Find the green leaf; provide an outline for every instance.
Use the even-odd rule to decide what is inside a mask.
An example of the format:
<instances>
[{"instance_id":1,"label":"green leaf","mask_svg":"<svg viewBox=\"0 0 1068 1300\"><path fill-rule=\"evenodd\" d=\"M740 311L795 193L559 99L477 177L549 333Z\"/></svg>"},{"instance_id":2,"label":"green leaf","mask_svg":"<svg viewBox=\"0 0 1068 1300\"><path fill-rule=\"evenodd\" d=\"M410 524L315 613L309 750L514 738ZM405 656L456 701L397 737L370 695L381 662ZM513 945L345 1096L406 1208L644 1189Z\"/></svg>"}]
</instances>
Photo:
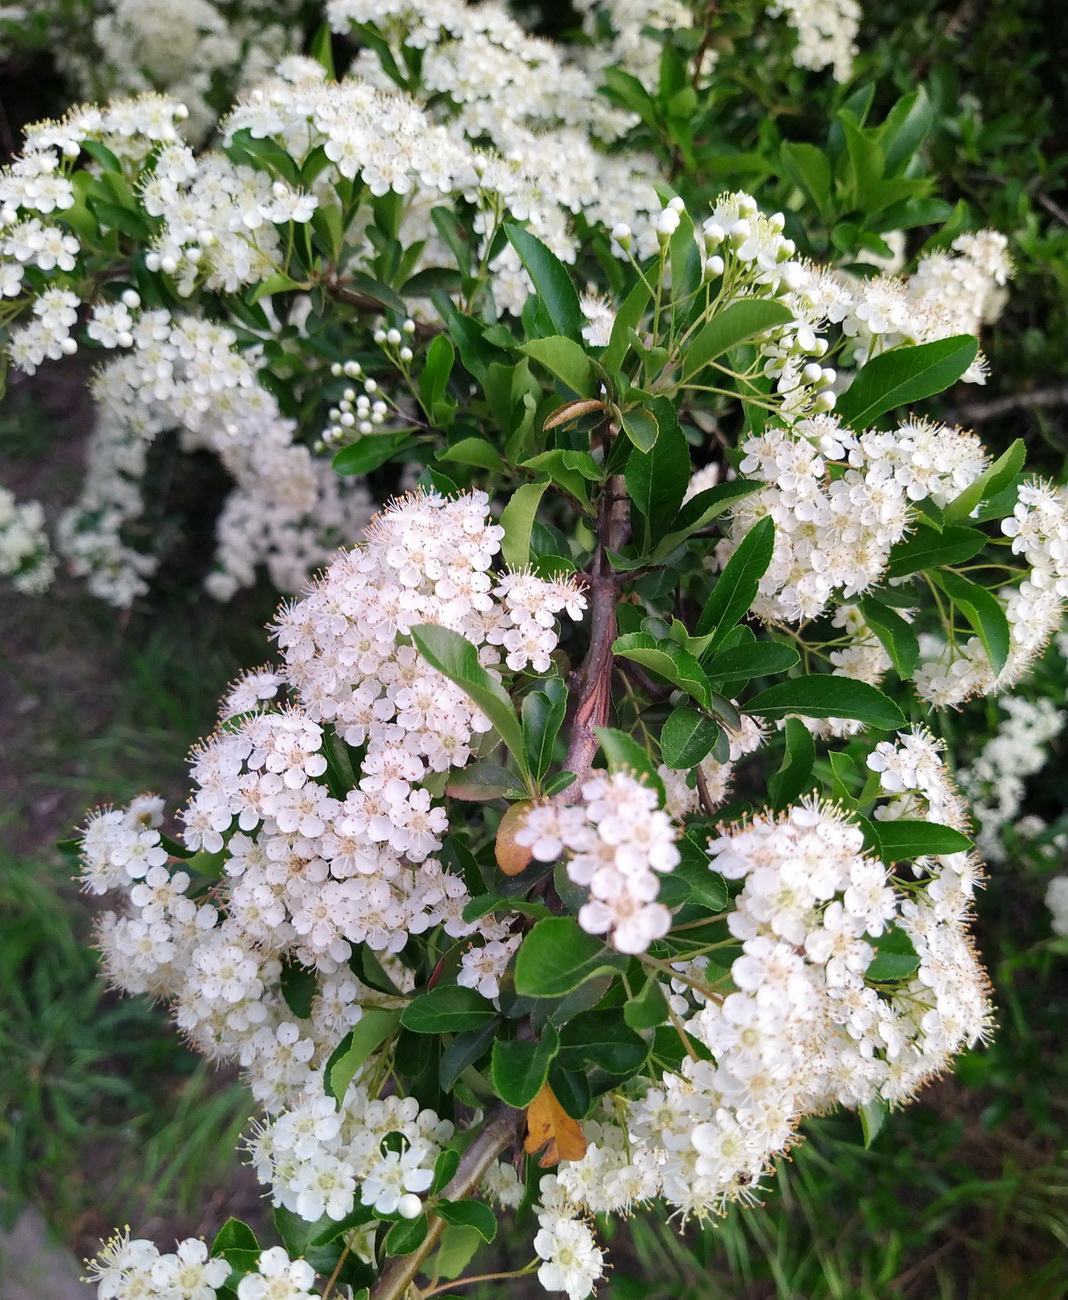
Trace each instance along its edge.
<instances>
[{"instance_id":1,"label":"green leaf","mask_svg":"<svg viewBox=\"0 0 1068 1300\"><path fill-rule=\"evenodd\" d=\"M663 783L656 770L656 765L643 747L624 731L598 726L595 730L608 763L611 772L623 769L628 770L644 778L647 784L657 791L662 806L666 799Z\"/></svg>"},{"instance_id":2,"label":"green leaf","mask_svg":"<svg viewBox=\"0 0 1068 1300\"><path fill-rule=\"evenodd\" d=\"M717 685L726 682L746 682L756 677L776 675L789 671L799 662L800 656L793 646L778 642L769 641L739 646L721 651L713 655L705 665L708 675Z\"/></svg>"},{"instance_id":3,"label":"green leaf","mask_svg":"<svg viewBox=\"0 0 1068 1300\"><path fill-rule=\"evenodd\" d=\"M613 643L613 653L641 664L694 697L705 709L712 706L712 687L707 675L695 657L669 638L659 640L644 632L624 634Z\"/></svg>"},{"instance_id":4,"label":"green leaf","mask_svg":"<svg viewBox=\"0 0 1068 1300\"><path fill-rule=\"evenodd\" d=\"M824 151L811 144L796 144L783 142L779 156L782 167L791 182L807 196L819 213L824 213L828 210L832 184L831 168Z\"/></svg>"},{"instance_id":5,"label":"green leaf","mask_svg":"<svg viewBox=\"0 0 1068 1300\"><path fill-rule=\"evenodd\" d=\"M733 347L750 340L768 330L788 323L794 319L794 313L782 304L771 300L754 298L736 301L714 316L696 335L682 359L683 380L691 378L707 364Z\"/></svg>"},{"instance_id":6,"label":"green leaf","mask_svg":"<svg viewBox=\"0 0 1068 1300\"><path fill-rule=\"evenodd\" d=\"M960 610L983 644L996 677L1004 668L1010 648L1010 629L1004 609L998 600L991 592L951 570L936 569L927 573L931 580L949 596L955 608Z\"/></svg>"},{"instance_id":7,"label":"green leaf","mask_svg":"<svg viewBox=\"0 0 1068 1300\"><path fill-rule=\"evenodd\" d=\"M212 1257L225 1256L228 1251L237 1249L255 1251L260 1248L255 1234L249 1226L236 1218L231 1217L222 1226L216 1235L211 1250Z\"/></svg>"},{"instance_id":8,"label":"green leaf","mask_svg":"<svg viewBox=\"0 0 1068 1300\"><path fill-rule=\"evenodd\" d=\"M939 530L921 521L914 532L893 547L884 578L900 578L919 571L963 563L983 549L989 540L977 529L971 527L949 526Z\"/></svg>"},{"instance_id":9,"label":"green leaf","mask_svg":"<svg viewBox=\"0 0 1068 1300\"><path fill-rule=\"evenodd\" d=\"M439 1065L439 1083L443 1092L451 1092L458 1078L468 1068L480 1060L490 1049L500 1031L501 1021L496 1016L480 1027L457 1034L442 1053Z\"/></svg>"},{"instance_id":10,"label":"green leaf","mask_svg":"<svg viewBox=\"0 0 1068 1300\"><path fill-rule=\"evenodd\" d=\"M794 714L811 718L845 718L857 720L879 730L893 730L904 726L906 721L896 704L876 688L865 683L827 674L801 675L779 683L762 692L744 706L745 712L775 719Z\"/></svg>"},{"instance_id":11,"label":"green leaf","mask_svg":"<svg viewBox=\"0 0 1068 1300\"><path fill-rule=\"evenodd\" d=\"M618 370L626 355L629 347L629 332L637 329L651 298L650 291L644 280L639 280L629 292L616 315L608 345L601 359L603 368L610 374Z\"/></svg>"},{"instance_id":12,"label":"green leaf","mask_svg":"<svg viewBox=\"0 0 1068 1300\"><path fill-rule=\"evenodd\" d=\"M310 57L320 64L325 70L327 79L331 81L336 80L336 76L332 45L332 35L329 23L323 22L318 28L309 46L308 52Z\"/></svg>"},{"instance_id":13,"label":"green leaf","mask_svg":"<svg viewBox=\"0 0 1068 1300\"><path fill-rule=\"evenodd\" d=\"M498 1097L507 1105L523 1109L532 1102L546 1081L550 1064L559 1046L557 1032L551 1025L546 1025L542 1041L536 1042L496 1040L492 1048L491 1080Z\"/></svg>"},{"instance_id":14,"label":"green leaf","mask_svg":"<svg viewBox=\"0 0 1068 1300\"><path fill-rule=\"evenodd\" d=\"M680 861L670 876L664 876L663 881L676 878L686 883L689 900L707 909L714 914L720 914L726 907L729 896L724 877L712 869L706 845L693 831L682 836L678 842Z\"/></svg>"},{"instance_id":15,"label":"green leaf","mask_svg":"<svg viewBox=\"0 0 1068 1300\"><path fill-rule=\"evenodd\" d=\"M384 1252L386 1256L397 1256L409 1254L417 1249L425 1239L428 1231L428 1221L425 1213L411 1220L400 1219L394 1223L387 1234L384 1244Z\"/></svg>"},{"instance_id":16,"label":"green leaf","mask_svg":"<svg viewBox=\"0 0 1068 1300\"><path fill-rule=\"evenodd\" d=\"M516 787L518 779L515 774L497 764L488 761L475 764L467 768L456 770L451 774L444 790L448 797L484 802L501 797Z\"/></svg>"},{"instance_id":17,"label":"green leaf","mask_svg":"<svg viewBox=\"0 0 1068 1300\"><path fill-rule=\"evenodd\" d=\"M299 1018L306 1019L311 1016L312 1003L318 989L318 978L315 970L294 961L287 961L282 963L282 969L279 985L284 1000L289 1010Z\"/></svg>"},{"instance_id":18,"label":"green leaf","mask_svg":"<svg viewBox=\"0 0 1068 1300\"><path fill-rule=\"evenodd\" d=\"M369 473L383 464L402 448L412 444L412 438L406 433L367 435L357 442L343 448L336 453L332 462L333 471L342 476L351 476Z\"/></svg>"},{"instance_id":19,"label":"green leaf","mask_svg":"<svg viewBox=\"0 0 1068 1300\"><path fill-rule=\"evenodd\" d=\"M557 448L542 453L523 462L522 467L540 474L547 474L554 485L561 488L578 502L587 512L591 514L589 493L586 483L598 479L601 475L588 452L570 451Z\"/></svg>"},{"instance_id":20,"label":"green leaf","mask_svg":"<svg viewBox=\"0 0 1068 1300\"><path fill-rule=\"evenodd\" d=\"M494 1005L475 990L454 985L443 985L417 996L405 1007L401 1016L401 1024L412 1032L423 1034L456 1033L479 1028L497 1015Z\"/></svg>"},{"instance_id":21,"label":"green leaf","mask_svg":"<svg viewBox=\"0 0 1068 1300\"><path fill-rule=\"evenodd\" d=\"M308 286L280 272L275 272L259 283L255 288L249 298L250 303L257 303L263 298L279 293L297 290L307 290Z\"/></svg>"},{"instance_id":22,"label":"green leaf","mask_svg":"<svg viewBox=\"0 0 1068 1300\"><path fill-rule=\"evenodd\" d=\"M620 423L629 440L639 452L649 453L656 444L659 432L659 427L655 416L650 412L640 408L634 408L621 414Z\"/></svg>"},{"instance_id":23,"label":"green leaf","mask_svg":"<svg viewBox=\"0 0 1068 1300\"><path fill-rule=\"evenodd\" d=\"M522 723L525 751L528 761L528 768L536 782L540 782L552 765L555 742L563 724L567 705L567 690L562 678L550 678L545 681L543 689L531 691L522 700Z\"/></svg>"},{"instance_id":24,"label":"green leaf","mask_svg":"<svg viewBox=\"0 0 1068 1300\"><path fill-rule=\"evenodd\" d=\"M812 784L812 772L815 759L815 743L811 732L799 718L787 718L785 725L785 751L782 763L769 782L769 795L773 809L779 810L796 801Z\"/></svg>"},{"instance_id":25,"label":"green leaf","mask_svg":"<svg viewBox=\"0 0 1068 1300\"><path fill-rule=\"evenodd\" d=\"M597 387L595 364L580 345L567 337L557 335L531 341L521 346L520 351L536 360L568 388L580 397L594 397Z\"/></svg>"},{"instance_id":26,"label":"green leaf","mask_svg":"<svg viewBox=\"0 0 1068 1300\"><path fill-rule=\"evenodd\" d=\"M645 452L635 449L628 458L624 474L628 494L646 520L649 540L655 543L669 530L677 515L687 488L690 476L690 457L688 444L679 424L674 408L666 399L658 399L653 403L660 434L650 451Z\"/></svg>"},{"instance_id":27,"label":"green leaf","mask_svg":"<svg viewBox=\"0 0 1068 1300\"><path fill-rule=\"evenodd\" d=\"M651 977L642 990L624 1004L623 1013L626 1025L636 1031L640 1031L654 1028L666 1022L669 1018L668 1006L658 980Z\"/></svg>"},{"instance_id":28,"label":"green leaf","mask_svg":"<svg viewBox=\"0 0 1068 1300\"><path fill-rule=\"evenodd\" d=\"M466 1270L471 1259L483 1243L483 1239L479 1233L472 1228L447 1224L441 1236L440 1245L427 1268L433 1278L457 1279ZM442 1296L440 1300L455 1300L455 1297Z\"/></svg>"},{"instance_id":29,"label":"green leaf","mask_svg":"<svg viewBox=\"0 0 1068 1300\"><path fill-rule=\"evenodd\" d=\"M439 334L435 338L427 352L423 370L419 377L418 388L423 407L428 416L433 420L433 413L442 403L446 395L448 383L455 360L455 349L446 334Z\"/></svg>"},{"instance_id":30,"label":"green leaf","mask_svg":"<svg viewBox=\"0 0 1068 1300\"><path fill-rule=\"evenodd\" d=\"M1023 440L1018 439L976 480L945 506L945 519L950 522L968 517L980 503L993 497L1013 482L1025 465L1026 457L1026 448Z\"/></svg>"},{"instance_id":31,"label":"green leaf","mask_svg":"<svg viewBox=\"0 0 1068 1300\"><path fill-rule=\"evenodd\" d=\"M579 297L569 272L556 256L538 239L524 228L505 222L504 230L509 241L515 249L529 275L542 306L559 334L578 340L584 319L579 302Z\"/></svg>"},{"instance_id":32,"label":"green leaf","mask_svg":"<svg viewBox=\"0 0 1068 1300\"><path fill-rule=\"evenodd\" d=\"M438 460L457 463L484 468L498 472L507 472L507 467L496 448L488 439L477 437L466 437L438 452Z\"/></svg>"},{"instance_id":33,"label":"green leaf","mask_svg":"<svg viewBox=\"0 0 1068 1300\"><path fill-rule=\"evenodd\" d=\"M881 1129L885 1120L889 1113L889 1107L887 1103L879 1099L860 1104L859 1111L865 1149L869 1148Z\"/></svg>"},{"instance_id":34,"label":"green leaf","mask_svg":"<svg viewBox=\"0 0 1068 1300\"><path fill-rule=\"evenodd\" d=\"M670 768L678 770L687 770L696 766L710 753L720 734L720 727L706 715L684 705L674 710L665 721L660 738L661 751L664 763Z\"/></svg>"},{"instance_id":35,"label":"green leaf","mask_svg":"<svg viewBox=\"0 0 1068 1300\"><path fill-rule=\"evenodd\" d=\"M713 648L723 637L750 609L759 589L759 584L771 562L774 550L775 530L773 519L769 516L758 521L742 539L720 574L698 621L696 631L698 636L711 634Z\"/></svg>"},{"instance_id":36,"label":"green leaf","mask_svg":"<svg viewBox=\"0 0 1068 1300\"><path fill-rule=\"evenodd\" d=\"M353 1077L367 1060L396 1029L401 1019L401 1010L371 1007L364 1010L360 1020L341 1041L328 1060L325 1072L324 1091L339 1102L343 1099Z\"/></svg>"},{"instance_id":37,"label":"green leaf","mask_svg":"<svg viewBox=\"0 0 1068 1300\"><path fill-rule=\"evenodd\" d=\"M529 565L531 535L538 508L548 482L524 484L513 489L501 515L500 524L506 531L502 542L502 555L509 568L521 569Z\"/></svg>"},{"instance_id":38,"label":"green leaf","mask_svg":"<svg viewBox=\"0 0 1068 1300\"><path fill-rule=\"evenodd\" d=\"M846 393L837 402L836 413L850 428L863 429L885 412L941 392L959 380L973 362L978 350L978 341L970 335L957 335L952 337L914 346L898 348L875 357L859 370Z\"/></svg>"},{"instance_id":39,"label":"green leaf","mask_svg":"<svg viewBox=\"0 0 1068 1300\"><path fill-rule=\"evenodd\" d=\"M521 727L510 698L501 684L491 677L479 662L477 649L460 634L449 629L431 624L422 624L411 627L411 637L423 658L434 668L461 688L486 715L516 760L523 775L527 772Z\"/></svg>"},{"instance_id":40,"label":"green leaf","mask_svg":"<svg viewBox=\"0 0 1068 1300\"><path fill-rule=\"evenodd\" d=\"M346 269L346 287L369 298L403 317L407 315L407 305L397 292L388 285L365 273Z\"/></svg>"},{"instance_id":41,"label":"green leaf","mask_svg":"<svg viewBox=\"0 0 1068 1300\"><path fill-rule=\"evenodd\" d=\"M433 1181L429 1190L430 1196L436 1196L450 1183L457 1171L460 1160L460 1153L452 1148L444 1148L435 1160Z\"/></svg>"},{"instance_id":42,"label":"green leaf","mask_svg":"<svg viewBox=\"0 0 1068 1300\"><path fill-rule=\"evenodd\" d=\"M457 1202L443 1200L438 1202L435 1208L437 1214L449 1224L474 1230L487 1243L494 1241L497 1230L497 1216L489 1206L480 1201L468 1200Z\"/></svg>"},{"instance_id":43,"label":"green leaf","mask_svg":"<svg viewBox=\"0 0 1068 1300\"><path fill-rule=\"evenodd\" d=\"M761 488L762 484L755 480L733 480L697 494L682 506L671 532L661 539L652 554L631 560L609 553L613 568L621 571L642 568L660 563L693 533L705 527L713 519L727 511L739 499Z\"/></svg>"},{"instance_id":44,"label":"green leaf","mask_svg":"<svg viewBox=\"0 0 1068 1300\"><path fill-rule=\"evenodd\" d=\"M878 982L895 981L909 978L918 968L921 963L909 936L902 930L892 926L880 938L872 940L876 953L865 974L865 980Z\"/></svg>"},{"instance_id":45,"label":"green leaf","mask_svg":"<svg viewBox=\"0 0 1068 1300\"><path fill-rule=\"evenodd\" d=\"M505 913L513 912L539 919L553 914L544 903L533 900L526 900L490 893L475 895L462 909L462 917L465 922L473 922L494 911Z\"/></svg>"},{"instance_id":46,"label":"green leaf","mask_svg":"<svg viewBox=\"0 0 1068 1300\"><path fill-rule=\"evenodd\" d=\"M919 658L920 649L917 633L910 623L893 610L871 597L863 597L858 606L866 624L874 633L889 657L897 674L903 681L911 678Z\"/></svg>"},{"instance_id":47,"label":"green leaf","mask_svg":"<svg viewBox=\"0 0 1068 1300\"><path fill-rule=\"evenodd\" d=\"M564 1068L581 1068L591 1064L614 1075L630 1075L638 1071L648 1056L649 1045L628 1026L621 1007L597 1008L577 1014L561 1029L559 1059Z\"/></svg>"},{"instance_id":48,"label":"green leaf","mask_svg":"<svg viewBox=\"0 0 1068 1300\"><path fill-rule=\"evenodd\" d=\"M948 826L924 820L910 819L892 819L888 820L874 820L870 824L877 840L881 858L890 863L930 855L953 854L966 851L972 847L972 840L960 831Z\"/></svg>"},{"instance_id":49,"label":"green leaf","mask_svg":"<svg viewBox=\"0 0 1068 1300\"><path fill-rule=\"evenodd\" d=\"M562 997L596 974L615 974L627 964L627 958L606 946L602 940L583 931L572 917L552 917L538 922L526 936L518 949L514 973L515 987L518 994L529 997Z\"/></svg>"}]
</instances>

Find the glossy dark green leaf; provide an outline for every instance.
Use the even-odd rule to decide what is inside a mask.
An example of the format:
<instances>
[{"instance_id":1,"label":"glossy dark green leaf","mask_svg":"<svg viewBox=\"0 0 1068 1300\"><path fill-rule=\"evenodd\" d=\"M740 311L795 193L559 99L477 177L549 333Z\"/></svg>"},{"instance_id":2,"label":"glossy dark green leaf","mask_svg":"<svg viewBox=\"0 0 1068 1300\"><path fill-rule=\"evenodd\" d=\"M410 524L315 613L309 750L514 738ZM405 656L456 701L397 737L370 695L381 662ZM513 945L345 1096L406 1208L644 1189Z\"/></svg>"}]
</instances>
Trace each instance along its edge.
<instances>
[{"instance_id":1,"label":"glossy dark green leaf","mask_svg":"<svg viewBox=\"0 0 1068 1300\"><path fill-rule=\"evenodd\" d=\"M460 634L447 628L431 624L419 624L411 628L411 637L419 652L430 665L465 691L492 723L525 774L526 766L521 727L510 698L502 686L480 664L476 648Z\"/></svg>"},{"instance_id":2,"label":"glossy dark green leaf","mask_svg":"<svg viewBox=\"0 0 1068 1300\"><path fill-rule=\"evenodd\" d=\"M862 430L886 412L944 391L959 380L973 362L978 350L978 341L970 335L957 335L952 337L918 345L895 348L868 361L856 374L850 387L837 403L836 414L849 427Z\"/></svg>"},{"instance_id":3,"label":"glossy dark green leaf","mask_svg":"<svg viewBox=\"0 0 1068 1300\"><path fill-rule=\"evenodd\" d=\"M706 365L732 348L757 336L768 330L788 323L794 319L794 313L782 304L769 299L746 298L733 303L715 315L696 335L683 356L683 379L690 379Z\"/></svg>"},{"instance_id":4,"label":"glossy dark green leaf","mask_svg":"<svg viewBox=\"0 0 1068 1300\"><path fill-rule=\"evenodd\" d=\"M497 1216L488 1205L481 1201L467 1200L456 1202L443 1200L438 1202L435 1208L437 1214L449 1224L473 1229L487 1243L492 1242L496 1236L497 1226Z\"/></svg>"},{"instance_id":5,"label":"glossy dark green leaf","mask_svg":"<svg viewBox=\"0 0 1068 1300\"><path fill-rule=\"evenodd\" d=\"M553 917L538 922L523 940L517 953L515 969L515 986L519 995L533 997L562 997L594 975L617 972L625 966L627 959L606 946L602 940L583 931L572 917Z\"/></svg>"},{"instance_id":6,"label":"glossy dark green leaf","mask_svg":"<svg viewBox=\"0 0 1068 1300\"><path fill-rule=\"evenodd\" d=\"M905 726L905 719L897 705L876 688L866 683L828 674L802 675L779 683L764 691L743 706L746 712L760 716L776 719L792 714L813 718L849 718L882 730L896 729Z\"/></svg>"},{"instance_id":7,"label":"glossy dark green leaf","mask_svg":"<svg viewBox=\"0 0 1068 1300\"><path fill-rule=\"evenodd\" d=\"M907 860L923 856L953 854L966 851L972 847L972 841L968 836L949 826L918 819L890 819L871 821L871 826L878 842L881 856L888 862Z\"/></svg>"},{"instance_id":8,"label":"glossy dark green leaf","mask_svg":"<svg viewBox=\"0 0 1068 1300\"><path fill-rule=\"evenodd\" d=\"M570 274L563 264L541 241L525 229L507 222L504 228L509 241L515 249L529 275L542 306L559 334L578 341L584 320L576 290Z\"/></svg>"},{"instance_id":9,"label":"glossy dark green leaf","mask_svg":"<svg viewBox=\"0 0 1068 1300\"><path fill-rule=\"evenodd\" d=\"M644 778L645 782L657 791L662 805L665 799L663 783L656 770L657 766L644 748L625 732L613 728L599 727L595 730L608 763L610 771L627 770Z\"/></svg>"},{"instance_id":10,"label":"glossy dark green leaf","mask_svg":"<svg viewBox=\"0 0 1068 1300\"><path fill-rule=\"evenodd\" d=\"M353 1077L366 1061L397 1028L401 1018L400 1010L371 1007L365 1009L359 1021L341 1041L328 1060L324 1075L324 1089L328 1095L339 1101L343 1098Z\"/></svg>"},{"instance_id":11,"label":"glossy dark green leaf","mask_svg":"<svg viewBox=\"0 0 1068 1300\"><path fill-rule=\"evenodd\" d=\"M759 590L759 584L771 562L774 550L775 530L773 521L769 516L758 521L741 540L717 579L698 621L697 636L712 635L712 647L747 614Z\"/></svg>"},{"instance_id":12,"label":"glossy dark green leaf","mask_svg":"<svg viewBox=\"0 0 1068 1300\"><path fill-rule=\"evenodd\" d=\"M982 532L972 527L948 526L940 530L920 521L914 532L893 547L885 574L887 579L904 577L918 571L960 564L971 558L984 548L988 540Z\"/></svg>"},{"instance_id":13,"label":"glossy dark green leaf","mask_svg":"<svg viewBox=\"0 0 1068 1300\"><path fill-rule=\"evenodd\" d=\"M492 1003L474 989L451 985L442 985L416 997L405 1007L401 1016L401 1024L412 1032L422 1034L456 1033L479 1028L496 1017L497 1013Z\"/></svg>"},{"instance_id":14,"label":"glossy dark green leaf","mask_svg":"<svg viewBox=\"0 0 1068 1300\"><path fill-rule=\"evenodd\" d=\"M705 714L687 706L674 709L665 721L660 738L661 752L664 762L668 767L679 770L686 770L695 766L710 753L720 734L720 727Z\"/></svg>"},{"instance_id":15,"label":"glossy dark green leaf","mask_svg":"<svg viewBox=\"0 0 1068 1300\"><path fill-rule=\"evenodd\" d=\"M664 678L692 696L707 709L712 705L712 688L708 676L696 658L670 638L658 640L644 631L622 635L613 644L613 653L633 661Z\"/></svg>"},{"instance_id":16,"label":"glossy dark green leaf","mask_svg":"<svg viewBox=\"0 0 1068 1300\"><path fill-rule=\"evenodd\" d=\"M769 794L772 807L779 810L794 802L811 787L813 780L812 774L815 757L815 743L812 734L804 722L797 718L788 718L785 723L785 750L783 760L779 768L769 781Z\"/></svg>"},{"instance_id":17,"label":"glossy dark green leaf","mask_svg":"<svg viewBox=\"0 0 1068 1300\"><path fill-rule=\"evenodd\" d=\"M1007 661L1011 640L1009 624L1002 604L990 591L952 571L939 569L928 573L931 580L949 596L955 608L959 610L976 633L984 647L995 675L999 674Z\"/></svg>"}]
</instances>

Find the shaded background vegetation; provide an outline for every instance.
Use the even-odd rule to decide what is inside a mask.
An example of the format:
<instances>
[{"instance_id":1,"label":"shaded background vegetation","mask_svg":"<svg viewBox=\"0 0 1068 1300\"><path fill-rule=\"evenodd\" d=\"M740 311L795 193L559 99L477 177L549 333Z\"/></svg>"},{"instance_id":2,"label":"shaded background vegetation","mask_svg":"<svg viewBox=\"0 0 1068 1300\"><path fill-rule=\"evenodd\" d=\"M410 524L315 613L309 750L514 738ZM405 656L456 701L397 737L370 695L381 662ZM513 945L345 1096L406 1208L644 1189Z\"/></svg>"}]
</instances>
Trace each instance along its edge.
<instances>
[{"instance_id":1,"label":"shaded background vegetation","mask_svg":"<svg viewBox=\"0 0 1068 1300\"><path fill-rule=\"evenodd\" d=\"M173 538L155 593L123 617L62 578L48 601L9 596L0 605L0 793L3 842L0 876L0 1213L10 1222L27 1201L41 1207L63 1240L81 1255L133 1212L138 1232L160 1239L211 1231L231 1212L253 1221L261 1212L257 1188L231 1152L252 1108L242 1088L186 1051L159 1012L142 999L118 1000L97 981L90 941L92 905L70 885L70 865L53 846L94 802L120 802L149 787L178 803L185 792L182 753L213 724L218 694L239 669L261 662L273 597L264 587L220 608L199 593L199 579L209 562L211 517L225 486L207 460L176 475L163 445L153 470L156 540ZM864 1148L858 1119L849 1113L812 1122L759 1209L734 1208L723 1222L681 1232L646 1215L612 1229L614 1274L604 1290L617 1300L701 1300L705 1297L924 1300L939 1296L1044 1300L1068 1295L1068 958L1064 945L1051 941L1042 895L1048 868L1019 855L1000 869L979 904L978 941L991 974L1001 1024L994 1044L972 1053ZM995 453L1024 436L1031 461L1062 482L1068 442L1068 111L1068 8L1057 0L892 0L866 4L856 81L875 84L877 117L900 95L923 83L936 109L926 157L942 198L1008 235L1018 271L1005 314L985 344L993 369L989 386L960 398L951 414L977 428ZM0 481L56 511L74 496L90 412L80 371L68 363L16 383L0 411ZM724 90L715 128L738 154L774 135L819 143L843 91L825 77L790 70L760 86ZM0 149L14 149L22 124L63 110L63 87L46 48L25 48L0 66ZM1034 781L1029 808L1051 821L1064 813L1063 752L1055 750L1050 768ZM695 182L708 192L754 181L721 154ZM574 14L556 3L530 15L549 34L573 27ZM743 34L723 2L723 49ZM509 1294L541 1294L532 1279ZM526 1247L504 1241L500 1260Z\"/></svg>"}]
</instances>

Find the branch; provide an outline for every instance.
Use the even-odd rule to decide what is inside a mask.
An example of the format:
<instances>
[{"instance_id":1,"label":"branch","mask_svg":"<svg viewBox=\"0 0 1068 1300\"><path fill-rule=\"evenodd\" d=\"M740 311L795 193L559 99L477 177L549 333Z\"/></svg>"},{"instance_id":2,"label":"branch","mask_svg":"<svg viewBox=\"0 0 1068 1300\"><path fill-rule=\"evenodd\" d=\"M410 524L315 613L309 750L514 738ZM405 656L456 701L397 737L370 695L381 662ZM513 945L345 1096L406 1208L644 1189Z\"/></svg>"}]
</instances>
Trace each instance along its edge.
<instances>
[{"instance_id":1,"label":"branch","mask_svg":"<svg viewBox=\"0 0 1068 1300\"><path fill-rule=\"evenodd\" d=\"M454 1176L441 1192L441 1199L456 1201L466 1198L478 1188L490 1167L503 1151L518 1140L525 1117L525 1112L501 1106L463 1154ZM445 1226L445 1220L431 1214L427 1234L420 1246L409 1254L397 1257L388 1264L370 1291L371 1300L405 1300L423 1264L438 1242Z\"/></svg>"},{"instance_id":2,"label":"branch","mask_svg":"<svg viewBox=\"0 0 1068 1300\"><path fill-rule=\"evenodd\" d=\"M574 689L578 702L572 721L570 740L564 766L576 774L576 779L560 796L561 803L571 804L579 801L583 784L591 769L599 744L595 729L608 723L613 662L612 646L616 635L616 615L617 583L607 558L606 550L618 550L622 545L628 529L628 505L623 479L617 476L610 480L599 502L597 526L598 544L588 577L590 600L590 643Z\"/></svg>"},{"instance_id":3,"label":"branch","mask_svg":"<svg viewBox=\"0 0 1068 1300\"><path fill-rule=\"evenodd\" d=\"M945 418L947 422L962 425L981 423L1016 411L1068 405L1068 385L1044 388L963 405L947 412Z\"/></svg>"}]
</instances>

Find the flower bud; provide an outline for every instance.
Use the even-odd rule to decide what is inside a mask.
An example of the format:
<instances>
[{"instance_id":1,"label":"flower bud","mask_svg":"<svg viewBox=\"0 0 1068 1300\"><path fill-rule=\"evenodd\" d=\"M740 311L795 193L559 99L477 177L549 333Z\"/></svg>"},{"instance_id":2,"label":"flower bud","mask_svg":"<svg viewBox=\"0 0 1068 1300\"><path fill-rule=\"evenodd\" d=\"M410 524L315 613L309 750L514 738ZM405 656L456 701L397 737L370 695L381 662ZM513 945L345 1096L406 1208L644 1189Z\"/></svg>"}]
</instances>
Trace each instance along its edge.
<instances>
[{"instance_id":1,"label":"flower bud","mask_svg":"<svg viewBox=\"0 0 1068 1300\"><path fill-rule=\"evenodd\" d=\"M413 1220L422 1213L423 1207L421 1199L413 1193L406 1193L398 1200L397 1211L403 1219Z\"/></svg>"},{"instance_id":2,"label":"flower bud","mask_svg":"<svg viewBox=\"0 0 1068 1300\"><path fill-rule=\"evenodd\" d=\"M625 251L629 249L632 241L632 232L630 227L625 223L618 223L613 228L611 234L613 240Z\"/></svg>"}]
</instances>

